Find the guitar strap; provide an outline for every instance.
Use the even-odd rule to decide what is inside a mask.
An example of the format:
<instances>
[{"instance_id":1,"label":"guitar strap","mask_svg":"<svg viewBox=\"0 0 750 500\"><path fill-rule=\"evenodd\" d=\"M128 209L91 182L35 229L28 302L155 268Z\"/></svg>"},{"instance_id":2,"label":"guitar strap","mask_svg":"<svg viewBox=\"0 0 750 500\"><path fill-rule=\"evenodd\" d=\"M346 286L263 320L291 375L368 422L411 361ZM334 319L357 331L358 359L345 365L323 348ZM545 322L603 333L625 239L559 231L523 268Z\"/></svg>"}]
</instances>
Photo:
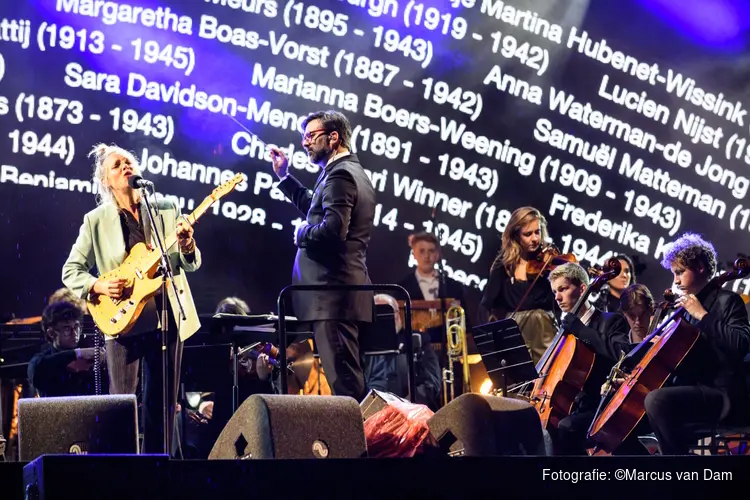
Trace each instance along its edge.
<instances>
[{"instance_id":1,"label":"guitar strap","mask_svg":"<svg viewBox=\"0 0 750 500\"><path fill-rule=\"evenodd\" d=\"M148 210L146 205L145 200L142 199L140 205L140 220L143 221L143 226L145 239L148 245L153 245L152 230L150 218L148 214Z\"/></svg>"}]
</instances>

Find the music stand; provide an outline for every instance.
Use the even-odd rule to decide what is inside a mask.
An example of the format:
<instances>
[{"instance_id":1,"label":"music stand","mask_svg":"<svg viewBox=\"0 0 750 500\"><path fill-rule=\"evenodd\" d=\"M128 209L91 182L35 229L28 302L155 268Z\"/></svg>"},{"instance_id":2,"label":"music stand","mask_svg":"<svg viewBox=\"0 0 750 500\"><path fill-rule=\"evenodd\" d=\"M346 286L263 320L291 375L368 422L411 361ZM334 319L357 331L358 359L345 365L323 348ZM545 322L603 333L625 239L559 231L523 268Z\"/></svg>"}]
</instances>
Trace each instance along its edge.
<instances>
[{"instance_id":1,"label":"music stand","mask_svg":"<svg viewBox=\"0 0 750 500\"><path fill-rule=\"evenodd\" d=\"M472 331L475 342L494 387L500 387L503 397L507 397L508 379L513 383L530 381L539 377L537 371L517 323L512 319L503 319L498 321L473 327Z\"/></svg>"}]
</instances>

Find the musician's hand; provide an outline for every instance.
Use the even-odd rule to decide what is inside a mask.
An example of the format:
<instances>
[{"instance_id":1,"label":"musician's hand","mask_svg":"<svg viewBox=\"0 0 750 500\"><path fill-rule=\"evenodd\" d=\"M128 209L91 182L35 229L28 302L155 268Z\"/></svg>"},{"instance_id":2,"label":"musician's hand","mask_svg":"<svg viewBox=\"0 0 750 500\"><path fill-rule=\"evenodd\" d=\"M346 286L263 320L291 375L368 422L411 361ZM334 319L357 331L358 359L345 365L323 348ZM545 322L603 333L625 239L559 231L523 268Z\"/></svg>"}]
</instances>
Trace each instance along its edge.
<instances>
[{"instance_id":1,"label":"musician's hand","mask_svg":"<svg viewBox=\"0 0 750 500\"><path fill-rule=\"evenodd\" d=\"M269 147L274 171L279 178L280 179L286 176L288 172L288 159L284 153L279 148L273 147Z\"/></svg>"},{"instance_id":2,"label":"musician's hand","mask_svg":"<svg viewBox=\"0 0 750 500\"><path fill-rule=\"evenodd\" d=\"M183 253L189 253L194 251L194 241L193 239L194 229L190 223L185 218L181 218L177 223L176 228L176 234L180 248Z\"/></svg>"},{"instance_id":3,"label":"musician's hand","mask_svg":"<svg viewBox=\"0 0 750 500\"><path fill-rule=\"evenodd\" d=\"M261 353L256 360L256 372L260 380L267 380L271 374L273 370L273 366L270 364L268 356L264 353Z\"/></svg>"},{"instance_id":4,"label":"musician's hand","mask_svg":"<svg viewBox=\"0 0 750 500\"><path fill-rule=\"evenodd\" d=\"M699 321L708 313L694 294L689 294L682 296L678 297L675 303L678 307L682 307L694 318Z\"/></svg>"},{"instance_id":5,"label":"musician's hand","mask_svg":"<svg viewBox=\"0 0 750 500\"><path fill-rule=\"evenodd\" d=\"M80 348L76 351L79 358L87 361L93 361L95 356L96 348ZM100 356L100 360L105 363L106 360L106 352L103 348L99 348Z\"/></svg>"},{"instance_id":6,"label":"musician's hand","mask_svg":"<svg viewBox=\"0 0 750 500\"><path fill-rule=\"evenodd\" d=\"M621 384L625 382L625 378L621 378L615 377L609 384L605 382L601 388L601 396L607 395L607 393L612 391L618 389Z\"/></svg>"},{"instance_id":7,"label":"musician's hand","mask_svg":"<svg viewBox=\"0 0 750 500\"><path fill-rule=\"evenodd\" d=\"M211 419L213 415L214 403L213 401L205 401L200 404L199 408L199 412L207 418L205 419Z\"/></svg>"},{"instance_id":8,"label":"musician's hand","mask_svg":"<svg viewBox=\"0 0 750 500\"><path fill-rule=\"evenodd\" d=\"M299 241L299 235L301 231L302 231L310 225L306 222L302 222L294 231L294 245L298 247L300 246Z\"/></svg>"},{"instance_id":9,"label":"musician's hand","mask_svg":"<svg viewBox=\"0 0 750 500\"><path fill-rule=\"evenodd\" d=\"M100 278L100 279L96 281L93 287L94 293L108 296L115 299L121 298L123 290L127 283L127 279L117 278L108 280L104 280Z\"/></svg>"},{"instance_id":10,"label":"musician's hand","mask_svg":"<svg viewBox=\"0 0 750 500\"><path fill-rule=\"evenodd\" d=\"M581 320L577 315L571 314L566 314L564 318L562 319L561 324L564 330L571 333L575 334L581 331L581 329L585 326Z\"/></svg>"}]
</instances>

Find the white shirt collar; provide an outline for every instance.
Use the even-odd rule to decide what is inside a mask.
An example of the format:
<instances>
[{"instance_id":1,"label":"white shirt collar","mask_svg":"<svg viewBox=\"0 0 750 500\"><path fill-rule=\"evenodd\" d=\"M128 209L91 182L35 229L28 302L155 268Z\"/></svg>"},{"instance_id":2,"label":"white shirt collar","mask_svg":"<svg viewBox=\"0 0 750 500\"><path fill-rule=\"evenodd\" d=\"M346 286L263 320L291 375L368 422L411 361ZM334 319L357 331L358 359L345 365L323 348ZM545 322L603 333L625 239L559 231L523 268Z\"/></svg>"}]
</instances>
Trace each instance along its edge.
<instances>
[{"instance_id":1,"label":"white shirt collar","mask_svg":"<svg viewBox=\"0 0 750 500\"><path fill-rule=\"evenodd\" d=\"M339 153L331 157L326 164L326 167L332 163L333 161L351 154L351 152L349 151L346 151Z\"/></svg>"}]
</instances>

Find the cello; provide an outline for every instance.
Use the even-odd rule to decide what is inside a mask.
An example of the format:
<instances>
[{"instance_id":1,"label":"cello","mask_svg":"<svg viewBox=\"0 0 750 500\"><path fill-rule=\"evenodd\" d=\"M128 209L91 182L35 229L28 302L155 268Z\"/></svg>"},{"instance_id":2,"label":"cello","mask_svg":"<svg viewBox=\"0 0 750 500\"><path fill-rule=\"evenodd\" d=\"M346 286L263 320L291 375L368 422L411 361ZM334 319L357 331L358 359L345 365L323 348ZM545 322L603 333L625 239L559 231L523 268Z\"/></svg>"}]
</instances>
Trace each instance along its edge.
<instances>
[{"instance_id":1,"label":"cello","mask_svg":"<svg viewBox=\"0 0 750 500\"><path fill-rule=\"evenodd\" d=\"M552 343L536 366L539 377L536 381L529 400L538 411L543 429L550 425L556 427L559 421L570 414L576 397L583 388L594 366L595 354L588 346L560 327ZM591 293L598 290L608 281L620 273L621 265L618 259L612 258L605 263L603 270L588 287L568 314L577 315L586 302Z\"/></svg>"},{"instance_id":2,"label":"cello","mask_svg":"<svg viewBox=\"0 0 750 500\"><path fill-rule=\"evenodd\" d=\"M639 352L646 351L638 363L625 376L625 381L619 386L605 406L606 392L600 406L604 408L597 413L586 436L597 443L592 454L596 454L601 451L612 453L634 430L645 415L645 399L648 393L660 388L668 381L699 339L700 330L688 322L685 317L687 313L684 307L678 307L660 327L651 333L625 356L617 365L627 365ZM750 275L750 260L741 258L734 262L733 269L715 277L696 295L702 303L710 292L719 288L729 281L744 278ZM652 342L656 335L660 337Z\"/></svg>"}]
</instances>

